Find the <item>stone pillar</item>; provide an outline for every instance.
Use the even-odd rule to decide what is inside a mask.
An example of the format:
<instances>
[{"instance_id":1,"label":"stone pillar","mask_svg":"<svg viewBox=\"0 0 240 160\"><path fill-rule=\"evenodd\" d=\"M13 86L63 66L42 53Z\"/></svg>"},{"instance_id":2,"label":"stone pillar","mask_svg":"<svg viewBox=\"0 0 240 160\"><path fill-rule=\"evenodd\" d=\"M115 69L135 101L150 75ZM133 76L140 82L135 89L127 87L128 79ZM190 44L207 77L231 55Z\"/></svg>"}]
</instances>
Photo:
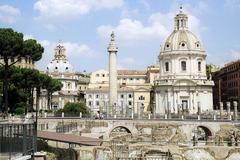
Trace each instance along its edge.
<instances>
[{"instance_id":1,"label":"stone pillar","mask_svg":"<svg viewBox=\"0 0 240 160\"><path fill-rule=\"evenodd\" d=\"M178 104L177 107L177 111L179 119L181 115L181 107L180 106L182 105Z\"/></svg>"},{"instance_id":2,"label":"stone pillar","mask_svg":"<svg viewBox=\"0 0 240 160\"><path fill-rule=\"evenodd\" d=\"M230 119L231 115L230 106L230 102L226 102L227 110L227 114L228 120L231 120L231 117Z\"/></svg>"},{"instance_id":3,"label":"stone pillar","mask_svg":"<svg viewBox=\"0 0 240 160\"><path fill-rule=\"evenodd\" d=\"M170 104L172 103L168 102L168 119L171 119L171 110L170 106L172 106Z\"/></svg>"},{"instance_id":4,"label":"stone pillar","mask_svg":"<svg viewBox=\"0 0 240 160\"><path fill-rule=\"evenodd\" d=\"M113 113L117 106L117 53L118 49L115 42L115 37L113 32L112 31L111 38L108 48L109 56L109 109L110 115L114 115L116 113ZM114 109L112 108L115 107Z\"/></svg>"},{"instance_id":5,"label":"stone pillar","mask_svg":"<svg viewBox=\"0 0 240 160\"><path fill-rule=\"evenodd\" d=\"M233 102L234 110L234 120L237 121L238 119L238 113L237 104L238 106L237 101L235 101Z\"/></svg>"},{"instance_id":6,"label":"stone pillar","mask_svg":"<svg viewBox=\"0 0 240 160\"><path fill-rule=\"evenodd\" d=\"M223 102L219 102L220 110L220 119L223 119Z\"/></svg>"},{"instance_id":7,"label":"stone pillar","mask_svg":"<svg viewBox=\"0 0 240 160\"><path fill-rule=\"evenodd\" d=\"M198 111L198 115L202 114L201 113L201 106L200 102L197 103L198 107L197 105Z\"/></svg>"}]
</instances>

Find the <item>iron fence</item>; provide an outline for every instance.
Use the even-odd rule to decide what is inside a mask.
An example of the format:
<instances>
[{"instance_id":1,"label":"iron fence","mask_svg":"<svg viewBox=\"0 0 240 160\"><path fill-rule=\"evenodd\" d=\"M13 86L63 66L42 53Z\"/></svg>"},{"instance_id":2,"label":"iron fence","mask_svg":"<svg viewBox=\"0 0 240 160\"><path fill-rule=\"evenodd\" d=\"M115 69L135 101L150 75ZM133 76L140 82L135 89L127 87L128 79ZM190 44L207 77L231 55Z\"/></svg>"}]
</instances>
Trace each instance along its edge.
<instances>
[{"instance_id":1,"label":"iron fence","mask_svg":"<svg viewBox=\"0 0 240 160\"><path fill-rule=\"evenodd\" d=\"M34 150L36 146L36 124L34 123L0 123L0 160L2 156L3 159L11 159L14 157L19 156L32 155L34 154Z\"/></svg>"}]
</instances>

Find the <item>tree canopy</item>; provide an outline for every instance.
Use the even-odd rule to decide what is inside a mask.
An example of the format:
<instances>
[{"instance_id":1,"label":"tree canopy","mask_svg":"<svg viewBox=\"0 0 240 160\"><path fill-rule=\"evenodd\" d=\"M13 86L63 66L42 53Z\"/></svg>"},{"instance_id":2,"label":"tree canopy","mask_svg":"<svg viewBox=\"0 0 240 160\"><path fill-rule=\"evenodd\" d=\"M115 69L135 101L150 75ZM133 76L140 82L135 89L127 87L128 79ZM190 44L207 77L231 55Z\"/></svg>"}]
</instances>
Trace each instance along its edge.
<instances>
[{"instance_id":1,"label":"tree canopy","mask_svg":"<svg viewBox=\"0 0 240 160\"><path fill-rule=\"evenodd\" d=\"M40 95L40 93L42 89L46 89L46 91L52 94L55 91L61 90L62 84L60 81L53 79L49 76L45 74L41 73L37 70L35 69L21 68L12 66L9 70L9 111L12 112L22 113L18 111L22 111L24 109L25 113L29 111L33 111L33 107L34 103L33 102L34 98L33 98L35 89L37 92L36 97L38 101L38 99ZM3 81L4 75L3 73L4 71L3 67L0 67L0 82Z\"/></svg>"},{"instance_id":2,"label":"tree canopy","mask_svg":"<svg viewBox=\"0 0 240 160\"><path fill-rule=\"evenodd\" d=\"M32 61L36 61L40 60L44 51L44 49L37 41L32 39L24 40L23 38L23 34L15 31L13 29L9 28L0 28L0 56L1 64L3 67L2 71L4 76L2 82L3 80L3 94L4 112L7 112L9 108L9 95L10 86L9 82L10 76L9 74L11 66L18 62L22 57L26 57L31 59Z\"/></svg>"},{"instance_id":3,"label":"tree canopy","mask_svg":"<svg viewBox=\"0 0 240 160\"><path fill-rule=\"evenodd\" d=\"M69 102L65 104L64 108L59 110L58 112L61 112L73 114L77 114L81 112L84 116L85 113L85 115L89 113L89 111L88 111L86 106L85 103L80 103L82 102L78 103L71 103Z\"/></svg>"}]
</instances>

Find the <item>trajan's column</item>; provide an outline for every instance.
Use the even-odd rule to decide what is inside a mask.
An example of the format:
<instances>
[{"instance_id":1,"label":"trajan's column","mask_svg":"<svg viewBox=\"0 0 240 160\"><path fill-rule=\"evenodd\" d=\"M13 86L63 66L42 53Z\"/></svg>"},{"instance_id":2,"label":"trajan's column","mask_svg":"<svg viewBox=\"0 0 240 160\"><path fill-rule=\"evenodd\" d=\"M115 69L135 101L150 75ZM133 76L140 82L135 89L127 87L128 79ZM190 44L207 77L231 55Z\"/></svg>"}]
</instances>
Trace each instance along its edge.
<instances>
[{"instance_id":1,"label":"trajan's column","mask_svg":"<svg viewBox=\"0 0 240 160\"><path fill-rule=\"evenodd\" d=\"M118 49L116 45L115 40L114 32L112 32L111 35L111 39L108 47L109 57L109 107L108 111L110 115L113 115L116 109L117 103L117 53Z\"/></svg>"}]
</instances>

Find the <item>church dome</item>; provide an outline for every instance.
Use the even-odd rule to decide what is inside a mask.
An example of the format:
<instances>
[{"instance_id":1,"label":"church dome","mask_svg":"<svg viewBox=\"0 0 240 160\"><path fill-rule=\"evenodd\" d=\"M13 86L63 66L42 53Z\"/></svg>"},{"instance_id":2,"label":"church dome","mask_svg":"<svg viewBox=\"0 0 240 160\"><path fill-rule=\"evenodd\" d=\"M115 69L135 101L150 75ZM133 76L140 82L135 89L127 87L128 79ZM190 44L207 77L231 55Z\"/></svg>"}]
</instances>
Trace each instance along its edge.
<instances>
[{"instance_id":1,"label":"church dome","mask_svg":"<svg viewBox=\"0 0 240 160\"><path fill-rule=\"evenodd\" d=\"M162 52L187 50L191 50L204 51L203 45L196 35L195 35L190 31L188 29L188 24L187 26L188 20L188 16L181 11L175 17L175 27L173 31L166 40L162 47Z\"/></svg>"},{"instance_id":2,"label":"church dome","mask_svg":"<svg viewBox=\"0 0 240 160\"><path fill-rule=\"evenodd\" d=\"M72 73L73 71L73 67L69 62L66 57L65 52L66 48L65 50L64 46L60 45L60 44L56 46L55 51L54 59L47 65L46 69L48 73L58 72L59 73Z\"/></svg>"}]
</instances>

